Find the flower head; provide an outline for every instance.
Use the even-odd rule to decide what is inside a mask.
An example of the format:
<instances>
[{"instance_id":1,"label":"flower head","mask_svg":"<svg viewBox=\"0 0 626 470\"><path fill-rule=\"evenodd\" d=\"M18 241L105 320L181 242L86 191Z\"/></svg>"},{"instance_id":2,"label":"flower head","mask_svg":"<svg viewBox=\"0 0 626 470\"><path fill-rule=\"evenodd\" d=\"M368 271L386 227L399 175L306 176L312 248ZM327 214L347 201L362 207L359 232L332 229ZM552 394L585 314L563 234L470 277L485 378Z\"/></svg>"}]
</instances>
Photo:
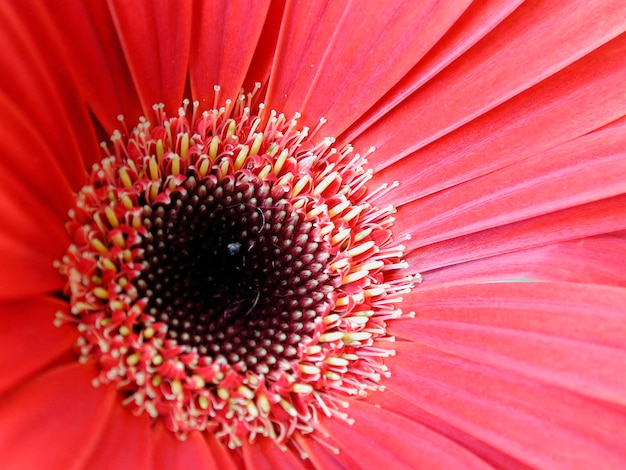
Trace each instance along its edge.
<instances>
[{"instance_id":1,"label":"flower head","mask_svg":"<svg viewBox=\"0 0 626 470\"><path fill-rule=\"evenodd\" d=\"M264 104L258 104L259 115L251 114L252 94L222 108L199 112L199 102L185 102L176 117L168 118L161 105L154 106L154 123L144 118L126 135L116 130L101 162L92 166L89 184L80 190L67 227L72 243L59 265L72 314L58 313L57 324L74 323L79 331L80 361L97 360L100 371L93 384L114 382L133 411L163 419L167 427L184 439L190 430L211 431L234 449L258 433L284 446L296 431L306 434L315 431L315 412L347 419L345 397L365 397L368 391L381 389L380 379L389 373L380 359L393 353L374 344L393 339L386 334L386 320L402 317L399 295L413 286L411 276L398 276L395 271L408 266L400 260L403 247L392 241L390 209L380 210L371 204L373 194L364 190L371 173L362 169L365 159L347 147L339 152L328 138L316 143L307 128L297 131L297 121L272 112L263 124Z\"/></svg>"}]
</instances>

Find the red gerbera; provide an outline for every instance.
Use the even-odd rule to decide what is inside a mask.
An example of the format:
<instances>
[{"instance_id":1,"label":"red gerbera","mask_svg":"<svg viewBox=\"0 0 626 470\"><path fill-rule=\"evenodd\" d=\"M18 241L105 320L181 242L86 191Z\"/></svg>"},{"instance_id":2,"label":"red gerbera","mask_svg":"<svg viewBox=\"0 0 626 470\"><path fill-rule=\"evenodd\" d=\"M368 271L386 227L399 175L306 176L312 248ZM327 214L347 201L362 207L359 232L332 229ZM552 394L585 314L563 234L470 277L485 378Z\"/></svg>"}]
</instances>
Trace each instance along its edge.
<instances>
[{"instance_id":1,"label":"red gerbera","mask_svg":"<svg viewBox=\"0 0 626 470\"><path fill-rule=\"evenodd\" d=\"M623 2L298 2L68 2L6 2L0 7L2 155L0 202L5 222L1 231L0 313L0 455L7 468L440 468L624 467L626 456L619 434L626 423L625 339L626 183L626 25Z\"/></svg>"}]
</instances>

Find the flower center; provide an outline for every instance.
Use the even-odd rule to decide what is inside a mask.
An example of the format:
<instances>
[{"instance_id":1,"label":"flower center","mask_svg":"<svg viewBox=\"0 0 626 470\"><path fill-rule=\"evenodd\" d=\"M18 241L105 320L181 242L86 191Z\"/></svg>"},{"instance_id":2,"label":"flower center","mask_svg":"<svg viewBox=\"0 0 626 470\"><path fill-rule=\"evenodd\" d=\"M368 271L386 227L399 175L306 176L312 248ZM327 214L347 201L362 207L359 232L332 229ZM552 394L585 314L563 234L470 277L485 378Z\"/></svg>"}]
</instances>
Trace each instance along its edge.
<instances>
[{"instance_id":1,"label":"flower center","mask_svg":"<svg viewBox=\"0 0 626 470\"><path fill-rule=\"evenodd\" d=\"M377 209L375 199L395 186L383 186L371 192L365 186L372 173L363 169L367 157L352 153L352 148L333 149L333 139L315 139L316 130L299 129L297 120L267 110L250 94L222 107L200 112L198 103L185 102L176 116L167 116L162 106L155 106L152 122L145 117L130 131L120 117L122 130L114 131L110 144L102 143L103 160L92 168L87 185L80 190L66 226L72 243L58 266L71 307L70 314L57 313L56 325L73 324L81 334L77 345L80 362L95 361L100 370L93 384L116 383L125 404L135 413L147 412L182 438L191 430L207 430L233 448L261 433L282 446L297 445L293 434L317 432L319 415L349 420L344 410L352 399L382 388L380 381L388 374L384 359L394 352L381 344L393 340L386 333L386 322L404 315L398 307L401 294L411 289L416 278L398 273L408 266L401 260L403 248L392 238L393 208Z\"/></svg>"},{"instance_id":2,"label":"flower center","mask_svg":"<svg viewBox=\"0 0 626 470\"><path fill-rule=\"evenodd\" d=\"M171 195L169 203L143 207L144 226L150 229L143 242L145 268L136 283L140 296L148 300L146 311L154 318L168 325L167 337L195 349L202 355L215 360L225 360L239 371L251 370L263 375L274 369L289 369L289 360L297 358L299 345L311 342L317 325L331 309L336 277L332 277L324 269L330 259L329 244L320 234L318 223L293 209L282 187L273 188L269 182L240 174L219 179L214 174L199 183L192 175L183 184L185 190Z\"/></svg>"}]
</instances>

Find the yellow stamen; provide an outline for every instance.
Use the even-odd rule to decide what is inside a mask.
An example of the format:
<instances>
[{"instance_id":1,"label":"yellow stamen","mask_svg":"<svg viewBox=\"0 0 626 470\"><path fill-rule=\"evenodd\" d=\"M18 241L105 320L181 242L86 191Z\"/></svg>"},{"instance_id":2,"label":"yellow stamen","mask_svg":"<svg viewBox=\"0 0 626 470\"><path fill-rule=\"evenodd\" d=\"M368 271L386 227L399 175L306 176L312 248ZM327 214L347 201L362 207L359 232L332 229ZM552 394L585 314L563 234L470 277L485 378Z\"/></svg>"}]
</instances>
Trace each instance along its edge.
<instances>
[{"instance_id":1,"label":"yellow stamen","mask_svg":"<svg viewBox=\"0 0 626 470\"><path fill-rule=\"evenodd\" d=\"M180 155L183 159L184 158L186 157L189 149L190 139L189 134L185 132L182 136L181 141Z\"/></svg>"},{"instance_id":2,"label":"yellow stamen","mask_svg":"<svg viewBox=\"0 0 626 470\"><path fill-rule=\"evenodd\" d=\"M264 137L263 133L257 133L255 136L252 146L250 150L250 155L253 156L257 155L260 149L262 142L263 144Z\"/></svg>"},{"instance_id":3,"label":"yellow stamen","mask_svg":"<svg viewBox=\"0 0 626 470\"><path fill-rule=\"evenodd\" d=\"M157 180L160 179L160 172L158 167L158 163L155 157L151 157L149 160L148 169L150 178L153 180Z\"/></svg>"},{"instance_id":4,"label":"yellow stamen","mask_svg":"<svg viewBox=\"0 0 626 470\"><path fill-rule=\"evenodd\" d=\"M219 145L221 142L218 136L213 136L210 143L209 148L209 155L212 161L215 162L218 153Z\"/></svg>"},{"instance_id":5,"label":"yellow stamen","mask_svg":"<svg viewBox=\"0 0 626 470\"><path fill-rule=\"evenodd\" d=\"M164 147L162 139L159 139L156 143L156 155L159 162L161 161L165 151L164 152Z\"/></svg>"},{"instance_id":6,"label":"yellow stamen","mask_svg":"<svg viewBox=\"0 0 626 470\"><path fill-rule=\"evenodd\" d=\"M126 168L122 167L119 171L118 173L120 178L120 180L125 188L132 188L132 182Z\"/></svg>"},{"instance_id":7,"label":"yellow stamen","mask_svg":"<svg viewBox=\"0 0 626 470\"><path fill-rule=\"evenodd\" d=\"M174 155L171 160L171 174L176 175L180 174L181 164L181 159L178 155Z\"/></svg>"},{"instance_id":8,"label":"yellow stamen","mask_svg":"<svg viewBox=\"0 0 626 470\"><path fill-rule=\"evenodd\" d=\"M292 390L294 393L303 394L307 394L312 393L314 389L311 385L307 384L300 383L296 383L292 386Z\"/></svg>"},{"instance_id":9,"label":"yellow stamen","mask_svg":"<svg viewBox=\"0 0 626 470\"><path fill-rule=\"evenodd\" d=\"M95 287L93 290L93 294L98 298L104 300L108 299L109 295L108 290L102 287Z\"/></svg>"},{"instance_id":10,"label":"yellow stamen","mask_svg":"<svg viewBox=\"0 0 626 470\"><path fill-rule=\"evenodd\" d=\"M282 169L286 161L289 154L289 152L287 149L283 149L279 156L274 164L274 173L277 177L278 175Z\"/></svg>"},{"instance_id":11,"label":"yellow stamen","mask_svg":"<svg viewBox=\"0 0 626 470\"><path fill-rule=\"evenodd\" d=\"M344 333L340 331L335 331L331 332L328 332L321 335L318 341L322 343L327 342L332 342L337 341L342 339L344 335Z\"/></svg>"},{"instance_id":12,"label":"yellow stamen","mask_svg":"<svg viewBox=\"0 0 626 470\"><path fill-rule=\"evenodd\" d=\"M249 148L249 146L245 145L244 145L239 152L234 162L234 169L237 170L241 169L242 166L248 156Z\"/></svg>"}]
</instances>

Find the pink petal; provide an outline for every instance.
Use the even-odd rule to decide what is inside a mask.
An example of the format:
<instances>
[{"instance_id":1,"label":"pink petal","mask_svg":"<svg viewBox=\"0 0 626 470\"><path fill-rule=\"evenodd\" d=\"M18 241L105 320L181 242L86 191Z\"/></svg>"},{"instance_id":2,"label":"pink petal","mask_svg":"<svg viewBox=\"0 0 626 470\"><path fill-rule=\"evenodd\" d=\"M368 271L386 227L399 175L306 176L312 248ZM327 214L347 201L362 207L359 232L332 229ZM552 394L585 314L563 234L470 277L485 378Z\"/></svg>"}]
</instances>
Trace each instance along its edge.
<instances>
[{"instance_id":1,"label":"pink petal","mask_svg":"<svg viewBox=\"0 0 626 470\"><path fill-rule=\"evenodd\" d=\"M66 303L50 298L40 297L35 299L26 301L9 303L5 302L0 302L0 349L5 353L0 356L0 368L3 372L0 376L0 394L4 393L34 374L43 370L62 356L70 351L77 338L77 333L74 328L68 327L57 328L53 324L55 312L60 310L67 313L68 307Z\"/></svg>"},{"instance_id":2,"label":"pink petal","mask_svg":"<svg viewBox=\"0 0 626 470\"><path fill-rule=\"evenodd\" d=\"M509 371L486 366L416 344L398 342L396 346L400 352L392 363L392 378L387 381L388 391L374 398L384 409L390 409L427 425L465 446L477 455L500 468L518 468L528 464L533 468L558 468L579 469L596 468L599 462L607 468L622 468L626 463L626 453L621 443L621 431L626 423L626 419L620 410L595 401L582 398L574 394L519 377ZM404 399L396 401L394 393Z\"/></svg>"},{"instance_id":3,"label":"pink petal","mask_svg":"<svg viewBox=\"0 0 626 470\"><path fill-rule=\"evenodd\" d=\"M455 287L450 285L430 290L423 288L405 300L405 308L416 309L419 319L415 321L397 322L390 327L390 333L473 361L494 366L542 382L587 396L621 405L626 404L626 380L621 372L626 359L624 318L626 314L623 307L626 303L626 289L603 286L545 282L541 283L486 283ZM429 297L434 305L429 313L428 301Z\"/></svg>"},{"instance_id":4,"label":"pink petal","mask_svg":"<svg viewBox=\"0 0 626 470\"><path fill-rule=\"evenodd\" d=\"M332 37L346 8L345 2L299 2L293 1L288 3L284 16L290 20L281 22L276 49L273 53L272 73L265 101L273 109L277 109L289 116L299 111L310 84L320 66L324 54L328 46L328 42L315 39Z\"/></svg>"},{"instance_id":5,"label":"pink petal","mask_svg":"<svg viewBox=\"0 0 626 470\"><path fill-rule=\"evenodd\" d=\"M313 438L309 435L304 436L296 434L295 438L300 446L306 453L315 469L333 470L354 469L360 468L357 460L352 459L346 452L342 452L336 447L332 447L332 443L323 443Z\"/></svg>"},{"instance_id":6,"label":"pink petal","mask_svg":"<svg viewBox=\"0 0 626 470\"><path fill-rule=\"evenodd\" d=\"M118 396L114 403L107 422L99 440L93 449L90 457L84 468L96 470L119 469L149 469L152 463L151 432L150 419L147 415L135 416L121 404Z\"/></svg>"},{"instance_id":7,"label":"pink petal","mask_svg":"<svg viewBox=\"0 0 626 470\"><path fill-rule=\"evenodd\" d=\"M222 87L221 99L236 99L243 84L260 36L270 4L268 0L256 2L253 7L254 14L250 14L251 5L247 2L222 0L218 2L199 2L193 16L193 34L189 70L193 98L202 101L209 99L203 106L208 107L213 105L214 84ZM245 27L240 21L245 17Z\"/></svg>"},{"instance_id":8,"label":"pink petal","mask_svg":"<svg viewBox=\"0 0 626 470\"><path fill-rule=\"evenodd\" d=\"M626 238L614 235L602 235L529 249L483 259L422 273L426 282L431 286L442 283L487 281L502 279L526 279L560 281L608 285L626 287L626 277L623 272L623 268L626 263Z\"/></svg>"},{"instance_id":9,"label":"pink petal","mask_svg":"<svg viewBox=\"0 0 626 470\"><path fill-rule=\"evenodd\" d=\"M359 134L373 125L387 113L467 51L490 32L516 9L524 0L488 0L472 3L459 19L441 39L432 48L401 81L380 100L368 110L346 134L342 135L342 141L353 142Z\"/></svg>"},{"instance_id":10,"label":"pink petal","mask_svg":"<svg viewBox=\"0 0 626 470\"><path fill-rule=\"evenodd\" d=\"M550 2L529 2L520 7L490 34L453 64L368 130L354 144L375 145L379 150L381 160L398 159L447 134L542 81L551 82L539 86L549 94L549 99L555 105L568 95L568 89L556 86L557 78L545 79L622 33L626 27L620 13L624 7L620 1L590 3L583 0L562 0ZM580 79L582 85L595 71L592 65L581 77L569 75L574 82ZM617 69L623 65L621 58L611 60L611 66ZM569 100L568 117L571 109L577 109L576 115L584 111ZM529 109L524 109L524 114L532 116ZM580 63L581 67L588 59L583 59ZM565 128L574 125L562 123ZM492 126L489 133L497 132ZM536 100L543 101L540 96L535 96ZM594 98L599 99L599 92Z\"/></svg>"},{"instance_id":11,"label":"pink petal","mask_svg":"<svg viewBox=\"0 0 626 470\"><path fill-rule=\"evenodd\" d=\"M308 467L306 463L299 454L290 449L285 451L281 450L272 440L265 438L259 438L254 443L244 442L241 449L244 467L247 470L276 470L280 469L289 470L307 469Z\"/></svg>"},{"instance_id":12,"label":"pink petal","mask_svg":"<svg viewBox=\"0 0 626 470\"><path fill-rule=\"evenodd\" d=\"M537 216L621 194L626 191L626 133L619 127L590 134L499 170L432 195L400 209L401 216L394 227L400 232L419 233L408 245L412 247L424 245ZM419 210L419 221L405 215Z\"/></svg>"},{"instance_id":13,"label":"pink petal","mask_svg":"<svg viewBox=\"0 0 626 470\"><path fill-rule=\"evenodd\" d=\"M154 470L181 469L225 468L221 461L216 460L211 454L205 440L199 432L193 432L188 435L184 441L179 439L161 423L158 423L152 431L153 439L153 463L152 467Z\"/></svg>"},{"instance_id":14,"label":"pink petal","mask_svg":"<svg viewBox=\"0 0 626 470\"><path fill-rule=\"evenodd\" d=\"M112 388L95 388L90 384L95 371L92 365L73 364L57 368L29 382L5 396L0 403L0 452L4 468L26 469L45 468L60 469L81 467L95 447L103 430L113 404L116 391Z\"/></svg>"},{"instance_id":15,"label":"pink petal","mask_svg":"<svg viewBox=\"0 0 626 470\"><path fill-rule=\"evenodd\" d=\"M372 164L387 168L375 174L373 187L378 182L398 180L403 188L413 188L416 194L426 195L494 171L590 132L626 114L626 104L622 98L626 88L623 77L626 72L626 65L623 60L623 51L626 46L626 34L615 39L558 73L465 125L395 163L394 139L402 140L401 135L411 135L411 142L416 142L414 133L402 129L402 120L388 118L383 121L394 128L388 130L391 142L383 144L371 157ZM368 143L378 143L364 135ZM406 171L409 164L412 171Z\"/></svg>"},{"instance_id":16,"label":"pink petal","mask_svg":"<svg viewBox=\"0 0 626 470\"><path fill-rule=\"evenodd\" d=\"M219 462L219 466L220 470L235 470L243 467L243 463L240 454L229 449L211 433L205 433L204 436L205 443L211 454L214 461Z\"/></svg>"},{"instance_id":17,"label":"pink petal","mask_svg":"<svg viewBox=\"0 0 626 470\"><path fill-rule=\"evenodd\" d=\"M626 194L593 203L583 205L522 221L498 227L473 234L448 240L424 247L412 250L407 254L406 259L416 271L425 271L436 268L504 253L512 252L528 248L548 245L552 243L582 238L626 229L626 218L624 218L624 209L626 202Z\"/></svg>"},{"instance_id":18,"label":"pink petal","mask_svg":"<svg viewBox=\"0 0 626 470\"><path fill-rule=\"evenodd\" d=\"M421 424L406 418L389 409L384 410L377 406L361 401L352 401L349 410L349 416L355 420L353 426L340 419L333 419L323 422L333 439L340 446L341 450L360 464L360 468L384 468L403 469L426 468L438 469L457 468L491 468L478 458L454 442L440 435Z\"/></svg>"},{"instance_id":19,"label":"pink petal","mask_svg":"<svg viewBox=\"0 0 626 470\"><path fill-rule=\"evenodd\" d=\"M180 2L173 0L152 0L148 2L131 3L119 0L110 0L111 13L145 113L147 113L155 103L164 103L168 111L173 112L181 105L186 81L191 38L190 34L192 15L191 2Z\"/></svg>"},{"instance_id":20,"label":"pink petal","mask_svg":"<svg viewBox=\"0 0 626 470\"><path fill-rule=\"evenodd\" d=\"M333 16L322 16L323 25L318 27L319 23L312 14L320 5L313 7L311 12L304 8L294 10L288 26L290 30L284 32L280 39L287 41L295 34L295 51L288 46L278 48L279 60L274 71L282 76L298 76L304 71L304 77L293 90L288 80L271 88L274 94L270 98L270 104L288 114L298 111L302 112L308 124L316 125L319 118L323 116L329 120L324 132L335 136L350 125L401 79L444 33L464 11L469 3L458 1L453 3L434 0L421 3L419 9L409 0L376 2L365 8L359 2L349 3L343 12L333 7L326 12ZM320 41L328 44L327 48L307 47L314 35L333 33L330 41ZM305 30L300 33L292 32L303 25ZM346 107L346 96L350 96L350 105ZM286 93L289 100L283 101Z\"/></svg>"}]
</instances>

